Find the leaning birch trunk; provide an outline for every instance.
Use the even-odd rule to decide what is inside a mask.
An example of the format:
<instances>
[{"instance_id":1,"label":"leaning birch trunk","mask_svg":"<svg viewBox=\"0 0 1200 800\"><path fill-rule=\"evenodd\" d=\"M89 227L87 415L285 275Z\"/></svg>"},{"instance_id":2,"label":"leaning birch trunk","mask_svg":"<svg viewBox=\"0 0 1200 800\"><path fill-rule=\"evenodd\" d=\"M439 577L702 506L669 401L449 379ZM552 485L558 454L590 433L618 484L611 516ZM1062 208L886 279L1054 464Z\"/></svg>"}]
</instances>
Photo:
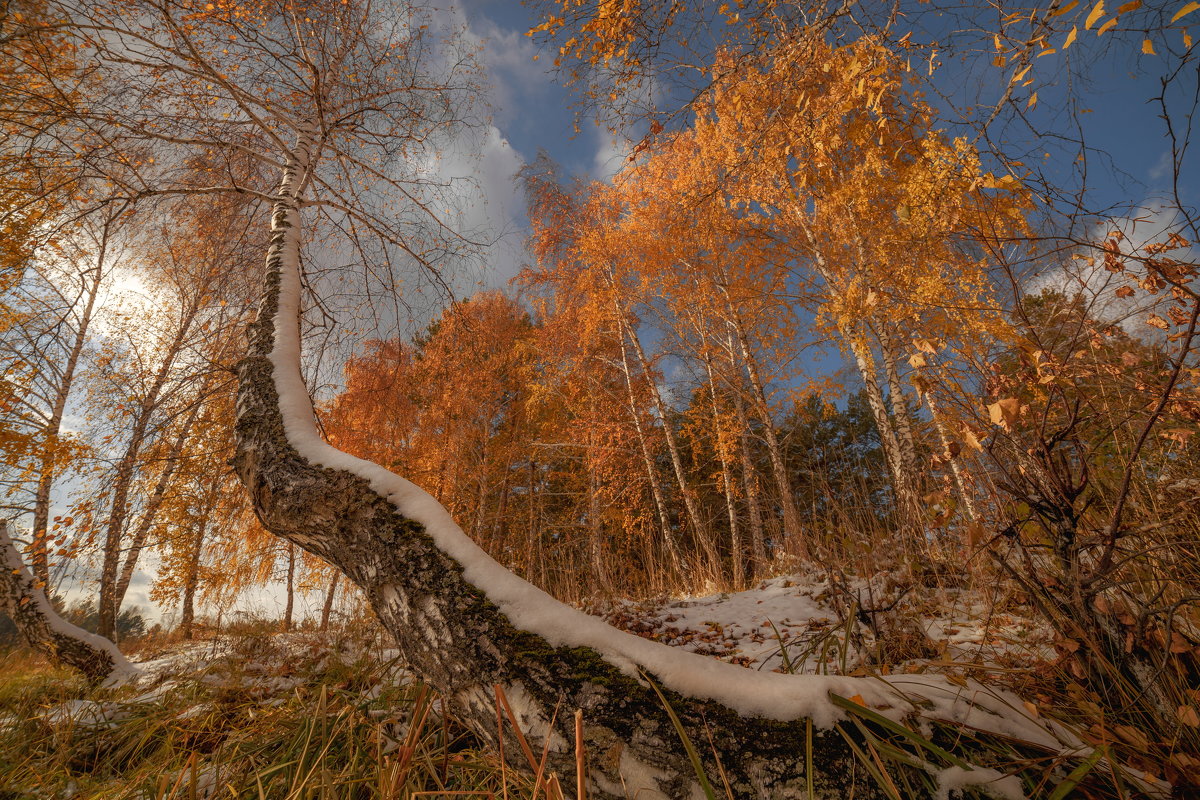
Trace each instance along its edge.
<instances>
[{"instance_id":1,"label":"leaning birch trunk","mask_svg":"<svg viewBox=\"0 0 1200 800\"><path fill-rule=\"evenodd\" d=\"M384 627L393 633L411 670L441 692L448 706L486 741L496 742L496 689L502 690L533 750L547 749L549 768L570 775L575 769L573 711L582 709L587 751L586 778L589 798L683 798L703 796L694 767L658 692L667 700L709 776L726 778L734 797L802 797L811 779L818 797L879 797L833 724L842 716L829 693L850 697L896 720L908 718L915 707L886 678L870 679L757 672L665 646L616 629L558 601L503 568L469 539L430 495L386 469L338 451L320 438L300 371L300 202L298 195L312 142L303 138L289 156L274 208L265 288L258 318L249 331L249 354L239 365L236 466L265 528L334 564L362 589ZM937 714L962 722L964 705L973 712L972 725L982 721L981 692L956 706L961 690L934 676L902 676L907 692L936 699ZM806 732L812 732L813 774L805 776ZM518 752L516 740L505 734L510 752Z\"/></svg>"},{"instance_id":2,"label":"leaning birch trunk","mask_svg":"<svg viewBox=\"0 0 1200 800\"><path fill-rule=\"evenodd\" d=\"M628 347L624 333L624 326L619 326L619 334L621 338L621 366L627 393L630 413L646 471L659 521L663 543L671 569L677 574L682 574L685 568L684 560L670 522L661 485L650 448L647 436L642 424L634 389L628 354Z\"/></svg>"},{"instance_id":3,"label":"leaning birch trunk","mask_svg":"<svg viewBox=\"0 0 1200 800\"><path fill-rule=\"evenodd\" d=\"M712 551L709 527L704 522L683 465L679 447L666 406L653 375L646 353L636 330L629 321L628 316L618 297L616 281L610 271L607 275L609 284L613 294L613 301L619 327L624 339L632 344L643 377L646 382L655 412L661 422L668 453L693 534L699 544L707 550Z\"/></svg>"},{"instance_id":4,"label":"leaning birch trunk","mask_svg":"<svg viewBox=\"0 0 1200 800\"><path fill-rule=\"evenodd\" d=\"M783 457L782 447L775 430L775 422L769 406L765 386L761 378L752 349L739 315L723 286L730 315L727 323L738 344L738 348L752 391L751 399L760 419L764 439L782 510L784 535L792 540L798 553L802 556L808 556L808 543L802 533L799 514L795 501L795 497ZM733 347L732 337L728 346Z\"/></svg>"},{"instance_id":5,"label":"leaning birch trunk","mask_svg":"<svg viewBox=\"0 0 1200 800\"><path fill-rule=\"evenodd\" d=\"M130 664L112 642L68 623L59 616L36 579L25 565L8 531L8 522L0 519L0 610L9 616L30 646L58 661L81 672L90 684L119 681L137 674L137 669Z\"/></svg>"},{"instance_id":6,"label":"leaning birch trunk","mask_svg":"<svg viewBox=\"0 0 1200 800\"><path fill-rule=\"evenodd\" d=\"M745 587L745 549L742 539L735 499L725 431L721 418L715 377L710 356L706 351L704 358L713 416L714 448L719 458L721 469L722 486L730 530L730 552L731 576L734 588L741 589Z\"/></svg>"},{"instance_id":7,"label":"leaning birch trunk","mask_svg":"<svg viewBox=\"0 0 1200 800\"><path fill-rule=\"evenodd\" d=\"M495 685L502 688L534 748L549 744L551 766L568 774L573 770L571 711L583 709L588 742L590 797L682 798L697 790L695 773L671 721L649 680L663 689L692 742L706 742L710 729L734 791L738 797L776 796L804 790L805 719L816 714L820 728L833 714L826 693L860 694L870 702L892 705L897 699L872 683L845 678L788 676L758 673L666 647L623 632L562 604L501 567L469 540L430 495L381 467L343 454L321 440L299 369L300 203L295 193L307 166L311 141L301 140L289 158L273 211L265 290L258 318L249 331L249 353L239 366L236 468L265 528L331 562L361 587L385 627L392 632L413 671L443 693L447 702L486 739L496 739ZM813 777L817 786L836 797L853 772L853 761L837 732L817 729L815 746L822 769ZM706 747L702 747L711 774L717 774Z\"/></svg>"}]
</instances>

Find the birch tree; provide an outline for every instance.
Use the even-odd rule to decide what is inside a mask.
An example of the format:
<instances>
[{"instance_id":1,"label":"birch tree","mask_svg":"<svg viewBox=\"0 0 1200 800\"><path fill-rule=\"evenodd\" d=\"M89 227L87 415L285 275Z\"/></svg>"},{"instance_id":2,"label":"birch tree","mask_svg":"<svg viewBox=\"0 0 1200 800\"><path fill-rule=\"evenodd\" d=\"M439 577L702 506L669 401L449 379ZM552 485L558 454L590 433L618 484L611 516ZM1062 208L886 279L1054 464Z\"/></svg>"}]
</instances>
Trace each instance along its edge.
<instances>
[{"instance_id":1,"label":"birch tree","mask_svg":"<svg viewBox=\"0 0 1200 800\"><path fill-rule=\"evenodd\" d=\"M152 117L155 128L114 125L114 139L143 133L223 152L248 152L279 169L274 189L221 181L220 189L256 192L271 208L264 288L245 358L240 362L235 466L266 529L335 565L363 591L413 671L431 683L484 740L496 741L496 686L511 700L528 742L546 752L552 769L574 769L572 716L555 709L582 709L588 749L605 756L588 761L586 779L591 797L653 796L682 797L703 793L694 759L716 776L715 758L682 743L711 741L713 753L736 753L720 769L734 796L845 794L856 778L850 731L843 737L830 726L848 709L861 706L902 720L924 707L964 722L956 687L921 675L889 680L756 673L625 634L542 593L488 558L429 495L383 467L348 456L322 440L301 370L305 269L317 256L304 250L305 234L326 210L351 233L370 234L432 270L444 254L462 246L423 202L418 187L375 165L399 142L415 149L453 116L444 112L450 99L444 83L430 81L418 56L421 34L412 16L391 17L356 3L263 4L250 7L185 7L147 2L121 8L121 17L99 9L81 23L101 57L131 71L130 87L188 85L198 102L179 117ZM405 204L399 219L372 216L373 192L399 191ZM216 186L144 188L129 182L128 191L216 192ZM221 64L222 49L239 50L238 69ZM401 19L394 39L372 27ZM371 191L356 192L354 178L370 179ZM820 768L806 774L806 749ZM392 162L407 177L412 161ZM977 698L972 724L980 726Z\"/></svg>"}]
</instances>

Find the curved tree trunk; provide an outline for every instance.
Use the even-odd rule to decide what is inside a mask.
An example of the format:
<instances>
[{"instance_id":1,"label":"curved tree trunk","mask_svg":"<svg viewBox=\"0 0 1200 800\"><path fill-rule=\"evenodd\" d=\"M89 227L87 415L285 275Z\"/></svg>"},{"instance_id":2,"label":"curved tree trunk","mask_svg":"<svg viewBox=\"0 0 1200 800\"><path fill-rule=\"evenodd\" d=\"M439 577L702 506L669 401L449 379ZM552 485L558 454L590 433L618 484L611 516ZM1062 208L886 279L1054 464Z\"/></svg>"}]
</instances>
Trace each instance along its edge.
<instances>
[{"instance_id":1,"label":"curved tree trunk","mask_svg":"<svg viewBox=\"0 0 1200 800\"><path fill-rule=\"evenodd\" d=\"M830 728L841 715L829 693L847 696L897 720L911 715L914 705L886 680L760 673L675 649L621 631L561 603L504 569L469 539L429 494L381 467L338 451L321 439L300 371L299 318L301 276L298 191L312 144L302 139L290 157L274 208L264 296L239 373L236 469L251 495L257 515L268 530L333 563L362 589L385 628L393 633L411 669L443 694L446 703L484 739L496 742L495 687L501 687L533 748L546 747L551 768L567 773L575 770L573 710L583 710L590 798L683 798L704 796L676 725L695 744L708 775L726 777L733 797L802 797L810 780L820 796L882 797L863 775L842 734ZM940 698L939 713L964 719L952 701L962 691L934 677L903 676L908 693ZM811 732L816 770L805 776L806 739ZM967 704L979 724L979 692ZM712 753L721 753L720 773Z\"/></svg>"},{"instance_id":2,"label":"curved tree trunk","mask_svg":"<svg viewBox=\"0 0 1200 800\"><path fill-rule=\"evenodd\" d=\"M39 583L24 564L9 534L7 521L0 520L0 609L10 617L30 646L69 666L79 670L91 684L121 680L137 674L137 670L124 657L112 642L68 623L57 614Z\"/></svg>"},{"instance_id":3,"label":"curved tree trunk","mask_svg":"<svg viewBox=\"0 0 1200 800\"><path fill-rule=\"evenodd\" d=\"M251 326L249 354L239 365L236 469L248 489L265 528L335 564L361 588L415 672L443 693L447 702L486 739L496 739L494 686L501 686L535 748L549 741L551 766L566 772L574 769L572 710L583 709L588 749L598 755L588 763L591 797L685 798L698 793L695 772L672 722L647 677L663 690L692 742L713 741L736 797L783 796L804 791L805 716L816 713L828 720L835 716L826 692L861 695L877 705L895 705L899 699L876 683L844 678L763 674L670 648L618 630L560 603L501 567L466 537L432 496L380 467L339 452L320 439L299 370L299 204L296 193L312 142L300 141L288 164L273 213L265 292L257 321ZM836 732L817 730L814 742L822 768L813 778L821 790L838 797L855 768L847 747ZM703 755L711 774L718 774L710 755Z\"/></svg>"},{"instance_id":4,"label":"curved tree trunk","mask_svg":"<svg viewBox=\"0 0 1200 800\"><path fill-rule=\"evenodd\" d=\"M312 142L302 138L289 158L274 206L265 289L257 321L250 326L248 355L239 364L235 467L251 496L258 517L269 531L335 565L362 589L385 628L394 635L411 670L441 692L445 703L486 742L505 737L512 753L519 745L512 733L496 733L496 692L502 690L529 745L546 750L550 769L569 774L576 769L574 710L582 711L588 797L605 800L630 797L663 800L704 797L693 759L738 798L884 797L848 745L861 737L854 725L832 728L845 715L829 696L836 693L895 721L909 722L925 704L942 720L980 727L991 713L1005 716L1001 731L1011 730L1010 707L1019 700L954 685L935 676L859 678L761 673L662 645L616 629L558 601L503 568L469 539L431 495L379 466L338 451L321 439L300 371L300 192ZM0 571L0 600L30 639L86 672L95 681L130 670L113 644L61 623L30 576L4 530L0 535L8 569ZM980 780L998 780L999 773L984 771ZM1036 729L1042 742L1054 742L1044 730ZM810 747L814 769L805 775Z\"/></svg>"}]
</instances>

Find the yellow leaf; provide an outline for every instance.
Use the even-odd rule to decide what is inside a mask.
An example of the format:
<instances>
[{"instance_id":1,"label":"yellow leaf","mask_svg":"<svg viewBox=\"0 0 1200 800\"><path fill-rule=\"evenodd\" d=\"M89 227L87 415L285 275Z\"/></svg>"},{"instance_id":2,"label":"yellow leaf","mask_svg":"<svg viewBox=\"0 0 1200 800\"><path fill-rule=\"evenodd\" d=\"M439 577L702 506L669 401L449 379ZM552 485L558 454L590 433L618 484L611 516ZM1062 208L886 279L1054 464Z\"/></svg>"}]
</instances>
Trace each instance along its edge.
<instances>
[{"instance_id":1,"label":"yellow leaf","mask_svg":"<svg viewBox=\"0 0 1200 800\"><path fill-rule=\"evenodd\" d=\"M1064 52L1074 42L1077 36L1077 26L1073 26L1066 38L1062 46Z\"/></svg>"},{"instance_id":2,"label":"yellow leaf","mask_svg":"<svg viewBox=\"0 0 1200 800\"><path fill-rule=\"evenodd\" d=\"M1151 39L1147 38L1143 40L1141 52L1147 55L1154 55L1155 51Z\"/></svg>"},{"instance_id":3,"label":"yellow leaf","mask_svg":"<svg viewBox=\"0 0 1200 800\"><path fill-rule=\"evenodd\" d=\"M1073 1L1060 8L1052 12L1048 16L1048 18L1053 18L1067 13L1074 9L1078 4L1078 0L1071 0Z\"/></svg>"},{"instance_id":4,"label":"yellow leaf","mask_svg":"<svg viewBox=\"0 0 1200 800\"><path fill-rule=\"evenodd\" d=\"M1143 5L1142 0L1130 0L1118 7L1117 14L1119 16L1123 14L1137 9Z\"/></svg>"},{"instance_id":5,"label":"yellow leaf","mask_svg":"<svg viewBox=\"0 0 1200 800\"><path fill-rule=\"evenodd\" d=\"M1089 14L1085 21L1085 30L1090 30L1093 24L1105 13L1104 0L1099 0Z\"/></svg>"},{"instance_id":6,"label":"yellow leaf","mask_svg":"<svg viewBox=\"0 0 1200 800\"><path fill-rule=\"evenodd\" d=\"M1182 8L1172 17L1171 22L1172 24L1183 18L1185 16L1197 10L1200 10L1200 2L1190 2Z\"/></svg>"},{"instance_id":7,"label":"yellow leaf","mask_svg":"<svg viewBox=\"0 0 1200 800\"><path fill-rule=\"evenodd\" d=\"M914 368L919 368L927 366L927 361L924 355L920 353L916 353L909 357L908 362Z\"/></svg>"},{"instance_id":8,"label":"yellow leaf","mask_svg":"<svg viewBox=\"0 0 1200 800\"><path fill-rule=\"evenodd\" d=\"M988 406L989 416L993 424L997 424L1007 429L1011 429L1019 417L1020 407L1020 401L1016 398L1004 398Z\"/></svg>"},{"instance_id":9,"label":"yellow leaf","mask_svg":"<svg viewBox=\"0 0 1200 800\"><path fill-rule=\"evenodd\" d=\"M1036 106L1037 102L1038 94L1037 92L1033 92L1029 98L1027 102L1027 108L1032 108Z\"/></svg>"},{"instance_id":10,"label":"yellow leaf","mask_svg":"<svg viewBox=\"0 0 1200 800\"><path fill-rule=\"evenodd\" d=\"M1183 32L1183 42L1185 47L1191 48L1193 42L1192 38L1186 29Z\"/></svg>"},{"instance_id":11,"label":"yellow leaf","mask_svg":"<svg viewBox=\"0 0 1200 800\"><path fill-rule=\"evenodd\" d=\"M1106 32L1117 24L1117 17L1114 16L1104 23L1097 31L1097 36L1101 35Z\"/></svg>"},{"instance_id":12,"label":"yellow leaf","mask_svg":"<svg viewBox=\"0 0 1200 800\"><path fill-rule=\"evenodd\" d=\"M1161 317L1155 314L1150 314L1146 320L1146 324L1162 330L1167 330L1169 327L1169 323Z\"/></svg>"},{"instance_id":13,"label":"yellow leaf","mask_svg":"<svg viewBox=\"0 0 1200 800\"><path fill-rule=\"evenodd\" d=\"M849 698L850 702L851 702L864 707L867 705L865 700L862 695L856 694Z\"/></svg>"}]
</instances>

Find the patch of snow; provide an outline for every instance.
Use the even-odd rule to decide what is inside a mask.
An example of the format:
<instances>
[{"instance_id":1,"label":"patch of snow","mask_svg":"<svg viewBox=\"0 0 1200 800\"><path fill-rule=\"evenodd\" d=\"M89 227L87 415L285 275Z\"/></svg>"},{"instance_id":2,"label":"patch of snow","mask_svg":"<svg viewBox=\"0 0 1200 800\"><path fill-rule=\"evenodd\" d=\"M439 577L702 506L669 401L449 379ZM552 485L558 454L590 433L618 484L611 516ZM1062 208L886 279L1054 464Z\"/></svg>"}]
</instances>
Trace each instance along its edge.
<instances>
[{"instance_id":1,"label":"patch of snow","mask_svg":"<svg viewBox=\"0 0 1200 800\"><path fill-rule=\"evenodd\" d=\"M976 787L997 800L1025 800L1026 795L1017 776L1005 775L992 769L981 768L965 769L956 765L936 772L937 787L936 800L948 800L952 797L960 797L964 788Z\"/></svg>"},{"instance_id":2,"label":"patch of snow","mask_svg":"<svg viewBox=\"0 0 1200 800\"><path fill-rule=\"evenodd\" d=\"M49 708L40 718L47 724L53 727L69 725L84 730L96 730L114 727L121 721L131 716L122 704L114 702L99 702L90 700L72 699Z\"/></svg>"},{"instance_id":3,"label":"patch of snow","mask_svg":"<svg viewBox=\"0 0 1200 800\"><path fill-rule=\"evenodd\" d=\"M624 796L641 800L672 800L660 790L661 781L668 777L668 773L664 771L646 764L632 755L628 746L621 751L619 761L619 772L624 784Z\"/></svg>"}]
</instances>

